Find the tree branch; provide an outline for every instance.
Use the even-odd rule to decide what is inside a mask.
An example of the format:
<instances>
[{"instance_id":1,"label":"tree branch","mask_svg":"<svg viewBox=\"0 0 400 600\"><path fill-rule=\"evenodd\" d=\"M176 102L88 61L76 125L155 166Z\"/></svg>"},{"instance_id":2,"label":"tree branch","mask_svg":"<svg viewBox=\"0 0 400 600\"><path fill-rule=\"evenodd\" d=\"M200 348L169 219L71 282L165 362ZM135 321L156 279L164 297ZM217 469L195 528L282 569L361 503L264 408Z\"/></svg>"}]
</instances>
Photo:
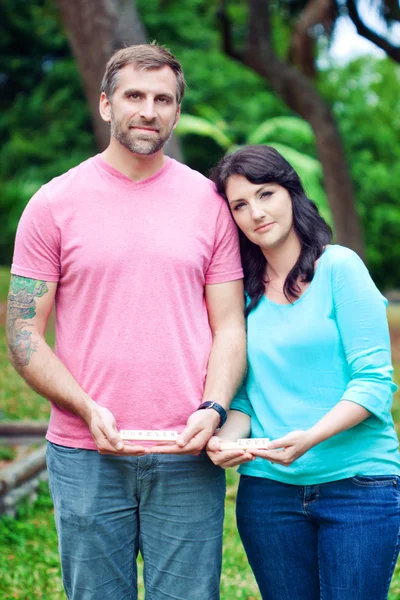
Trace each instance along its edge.
<instances>
[{"instance_id":1,"label":"tree branch","mask_svg":"<svg viewBox=\"0 0 400 600\"><path fill-rule=\"evenodd\" d=\"M231 21L227 13L226 4L226 0L220 0L220 2L217 11L217 18L220 24L221 33L222 41L222 51L226 54L232 58L241 62L243 61L243 57L241 53L235 50L232 35L232 28Z\"/></svg>"},{"instance_id":2,"label":"tree branch","mask_svg":"<svg viewBox=\"0 0 400 600\"><path fill-rule=\"evenodd\" d=\"M355 0L346 0L346 4L349 16L356 28L359 35L367 39L380 48L385 51L388 56L400 64L400 47L392 45L389 41L382 37L365 25L358 12L356 2Z\"/></svg>"},{"instance_id":3,"label":"tree branch","mask_svg":"<svg viewBox=\"0 0 400 600\"><path fill-rule=\"evenodd\" d=\"M248 0L249 10L248 29L244 53L241 62L262 76L270 85L274 92L282 98L289 108L309 122L315 133L317 153L323 167L325 188L332 210L337 236L336 241L350 247L363 256L363 245L360 224L354 207L352 183L340 135L332 111L313 85L312 81L295 67L280 59L274 51L271 41L271 29L270 0Z\"/></svg>"},{"instance_id":4,"label":"tree branch","mask_svg":"<svg viewBox=\"0 0 400 600\"><path fill-rule=\"evenodd\" d=\"M316 72L315 60L316 52L316 36L313 29L318 25L322 25L326 33L330 36L334 26L337 16L337 10L335 0L308 0L297 21L294 27L289 53L289 59L294 64L306 75L311 78L315 78Z\"/></svg>"}]
</instances>

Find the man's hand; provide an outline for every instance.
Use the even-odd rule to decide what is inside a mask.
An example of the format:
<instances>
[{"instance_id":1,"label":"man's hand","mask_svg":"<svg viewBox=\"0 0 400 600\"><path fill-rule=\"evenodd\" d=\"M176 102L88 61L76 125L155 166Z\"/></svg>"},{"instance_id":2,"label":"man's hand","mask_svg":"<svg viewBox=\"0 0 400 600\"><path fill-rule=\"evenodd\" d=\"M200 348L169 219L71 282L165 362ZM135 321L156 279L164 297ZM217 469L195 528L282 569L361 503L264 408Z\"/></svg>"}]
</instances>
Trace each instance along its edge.
<instances>
[{"instance_id":1,"label":"man's hand","mask_svg":"<svg viewBox=\"0 0 400 600\"><path fill-rule=\"evenodd\" d=\"M124 444L117 428L114 416L107 408L96 405L92 408L90 416L86 421L98 451L101 454L129 455L140 456L149 452L143 446L128 444Z\"/></svg>"},{"instance_id":2,"label":"man's hand","mask_svg":"<svg viewBox=\"0 0 400 600\"><path fill-rule=\"evenodd\" d=\"M207 454L214 464L224 469L237 466L252 461L255 457L250 452L243 449L227 450L222 451L220 448L221 439L216 436L212 436L207 445Z\"/></svg>"},{"instance_id":3,"label":"man's hand","mask_svg":"<svg viewBox=\"0 0 400 600\"><path fill-rule=\"evenodd\" d=\"M220 420L220 416L214 409L207 409L196 411L189 416L186 427L179 435L175 444L151 446L149 453L175 454L189 454L198 455L205 446L219 425Z\"/></svg>"},{"instance_id":4,"label":"man's hand","mask_svg":"<svg viewBox=\"0 0 400 600\"><path fill-rule=\"evenodd\" d=\"M268 444L268 448L264 450L253 448L249 451L254 455L263 458L273 463L279 464L287 467L304 454L314 445L311 434L308 431L296 430L281 438L272 441Z\"/></svg>"}]
</instances>

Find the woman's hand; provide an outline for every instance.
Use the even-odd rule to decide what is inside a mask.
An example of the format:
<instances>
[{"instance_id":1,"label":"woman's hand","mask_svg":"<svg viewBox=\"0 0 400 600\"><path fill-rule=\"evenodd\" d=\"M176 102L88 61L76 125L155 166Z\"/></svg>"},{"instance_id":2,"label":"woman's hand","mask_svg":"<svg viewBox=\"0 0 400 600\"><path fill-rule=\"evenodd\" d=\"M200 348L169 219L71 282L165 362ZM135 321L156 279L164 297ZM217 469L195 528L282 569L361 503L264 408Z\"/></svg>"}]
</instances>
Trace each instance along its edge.
<instances>
[{"instance_id":1,"label":"woman's hand","mask_svg":"<svg viewBox=\"0 0 400 600\"><path fill-rule=\"evenodd\" d=\"M279 464L283 466L289 466L296 460L303 455L315 444L309 431L296 430L281 438L272 441L268 444L268 448L264 450L252 448L251 453L255 456L263 458L269 461L273 464Z\"/></svg>"},{"instance_id":2,"label":"woman's hand","mask_svg":"<svg viewBox=\"0 0 400 600\"><path fill-rule=\"evenodd\" d=\"M207 454L214 464L224 469L237 466L250 461L254 460L255 456L249 452L243 449L231 450L221 450L220 445L221 439L214 435L209 441L206 448Z\"/></svg>"}]
</instances>

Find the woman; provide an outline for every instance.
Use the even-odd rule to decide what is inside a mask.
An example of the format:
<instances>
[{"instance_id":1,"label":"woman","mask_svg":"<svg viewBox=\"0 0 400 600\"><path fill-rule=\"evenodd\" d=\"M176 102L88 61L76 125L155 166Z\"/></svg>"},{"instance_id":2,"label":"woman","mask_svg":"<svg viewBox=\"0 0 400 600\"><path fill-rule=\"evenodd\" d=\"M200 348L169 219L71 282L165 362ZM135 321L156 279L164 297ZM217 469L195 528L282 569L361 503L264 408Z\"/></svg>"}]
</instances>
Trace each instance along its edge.
<instances>
[{"instance_id":1,"label":"woman","mask_svg":"<svg viewBox=\"0 0 400 600\"><path fill-rule=\"evenodd\" d=\"M373 283L363 263L353 251L330 243L332 233L313 203L306 196L298 175L280 154L269 146L246 147L223 159L213 173L218 191L227 201L239 230L247 299L248 339L248 376L232 404L227 423L208 443L209 457L221 467L241 465L237 504L238 529L264 600L385 600L399 549L400 464L397 438L390 413L392 394L396 388L391 379L390 349L385 300ZM220 439L233 440L247 436L271 438L267 449L221 451Z\"/></svg>"}]
</instances>

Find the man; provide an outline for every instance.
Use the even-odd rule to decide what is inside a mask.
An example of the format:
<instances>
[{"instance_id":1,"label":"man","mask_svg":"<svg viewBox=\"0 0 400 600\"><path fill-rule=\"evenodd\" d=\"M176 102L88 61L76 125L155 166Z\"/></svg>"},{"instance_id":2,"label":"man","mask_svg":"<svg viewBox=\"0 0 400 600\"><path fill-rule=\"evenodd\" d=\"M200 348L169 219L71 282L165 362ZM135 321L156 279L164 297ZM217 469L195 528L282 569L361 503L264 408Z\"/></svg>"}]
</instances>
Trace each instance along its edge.
<instances>
[{"instance_id":1,"label":"man","mask_svg":"<svg viewBox=\"0 0 400 600\"><path fill-rule=\"evenodd\" d=\"M55 508L64 584L69 600L137 599L136 558L139 548L143 556L146 593L151 599L212 600L219 598L224 487L223 470L213 466L202 449L223 420L225 411L243 376L245 365L242 277L235 230L226 206L205 177L164 155L162 150L178 121L184 85L181 66L166 49L152 44L121 49L108 62L102 84L99 113L112 129L109 148L42 187L27 205L18 227L9 296L8 337L11 361L30 386L52 402L52 412L47 436L50 486ZM171 446L147 447L121 440L120 429L180 430L178 441ZM54 299L56 306L56 352L47 346L43 336Z\"/></svg>"}]
</instances>

